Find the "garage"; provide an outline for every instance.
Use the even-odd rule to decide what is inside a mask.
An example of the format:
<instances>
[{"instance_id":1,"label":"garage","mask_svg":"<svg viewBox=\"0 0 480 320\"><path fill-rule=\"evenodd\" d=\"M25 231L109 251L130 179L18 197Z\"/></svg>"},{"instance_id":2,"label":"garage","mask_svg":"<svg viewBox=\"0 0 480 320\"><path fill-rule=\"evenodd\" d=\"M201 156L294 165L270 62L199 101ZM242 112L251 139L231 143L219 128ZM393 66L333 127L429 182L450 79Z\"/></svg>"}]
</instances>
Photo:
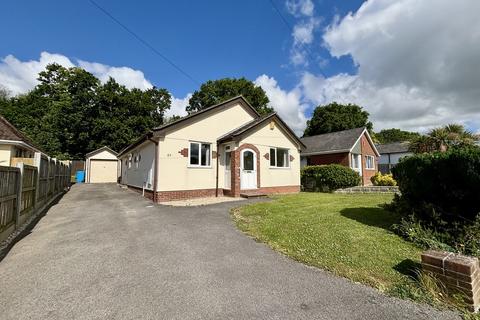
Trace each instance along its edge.
<instances>
[{"instance_id":1,"label":"garage","mask_svg":"<svg viewBox=\"0 0 480 320\"><path fill-rule=\"evenodd\" d=\"M86 155L86 183L116 183L118 176L118 164L117 153L105 145L104 147L98 149L91 152Z\"/></svg>"}]
</instances>

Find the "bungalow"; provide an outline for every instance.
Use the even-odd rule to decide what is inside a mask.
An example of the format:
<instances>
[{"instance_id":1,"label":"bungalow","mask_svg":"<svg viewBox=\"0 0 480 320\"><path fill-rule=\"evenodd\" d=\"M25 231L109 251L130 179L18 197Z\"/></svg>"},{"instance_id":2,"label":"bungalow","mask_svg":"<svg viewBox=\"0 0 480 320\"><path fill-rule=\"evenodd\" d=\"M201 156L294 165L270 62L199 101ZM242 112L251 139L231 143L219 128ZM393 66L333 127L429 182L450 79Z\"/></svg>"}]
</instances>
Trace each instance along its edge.
<instances>
[{"instance_id":1,"label":"bungalow","mask_svg":"<svg viewBox=\"0 0 480 320\"><path fill-rule=\"evenodd\" d=\"M351 168L359 173L362 178L362 185L371 185L370 178L378 171L377 164L380 154L376 148L366 128L356 128L342 131L300 138L306 147L301 153L302 161L302 166L309 165L340 164Z\"/></svg>"},{"instance_id":2,"label":"bungalow","mask_svg":"<svg viewBox=\"0 0 480 320\"><path fill-rule=\"evenodd\" d=\"M396 166L401 158L412 155L414 154L409 150L410 142L395 142L393 143L383 144L379 144L376 146L381 155L378 166L380 172L384 173L390 173L392 168Z\"/></svg>"},{"instance_id":3,"label":"bungalow","mask_svg":"<svg viewBox=\"0 0 480 320\"><path fill-rule=\"evenodd\" d=\"M40 152L27 137L10 123L4 117L0 116L0 166L11 166L15 165L14 158L22 158L23 162L29 164L33 164L35 152ZM31 159L31 163L27 160L25 159Z\"/></svg>"},{"instance_id":4,"label":"bungalow","mask_svg":"<svg viewBox=\"0 0 480 320\"><path fill-rule=\"evenodd\" d=\"M294 133L276 113L260 116L256 111L243 97L239 96L202 110L170 123L155 128L121 151L118 156L121 162L121 183L140 191L155 202L161 202L199 197L225 195L235 197L263 194L299 192L300 188L300 152L304 145Z\"/></svg>"}]
</instances>

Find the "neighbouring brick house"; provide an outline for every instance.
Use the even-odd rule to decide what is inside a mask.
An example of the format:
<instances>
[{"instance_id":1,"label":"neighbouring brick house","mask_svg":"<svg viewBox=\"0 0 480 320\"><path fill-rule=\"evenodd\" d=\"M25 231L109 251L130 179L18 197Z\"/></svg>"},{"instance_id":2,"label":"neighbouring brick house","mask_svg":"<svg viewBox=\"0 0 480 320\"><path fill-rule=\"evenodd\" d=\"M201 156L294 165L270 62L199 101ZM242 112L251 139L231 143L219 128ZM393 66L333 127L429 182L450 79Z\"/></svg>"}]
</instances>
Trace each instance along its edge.
<instances>
[{"instance_id":1,"label":"neighbouring brick house","mask_svg":"<svg viewBox=\"0 0 480 320\"><path fill-rule=\"evenodd\" d=\"M378 165L379 171L383 173L383 174L387 173L391 173L391 169L396 166L399 162L401 158L413 155L413 153L409 150L410 144L409 142L393 142L395 143L381 144L376 145L377 149L381 154Z\"/></svg>"},{"instance_id":2,"label":"neighbouring brick house","mask_svg":"<svg viewBox=\"0 0 480 320\"><path fill-rule=\"evenodd\" d=\"M261 117L256 111L243 97L239 96L197 112L173 122L157 127L120 152L118 157L121 161L121 183L140 191L147 197L159 202L192 198L222 195L237 197L243 195L298 192L300 188L300 152L304 145L288 126L274 113Z\"/></svg>"},{"instance_id":3,"label":"neighbouring brick house","mask_svg":"<svg viewBox=\"0 0 480 320\"><path fill-rule=\"evenodd\" d=\"M378 170L378 160L380 155L373 142L366 128L357 128L353 129L301 138L306 148L301 151L302 166L313 165L338 164L349 167L358 172L362 176L362 185L371 185L370 179Z\"/></svg>"}]
</instances>

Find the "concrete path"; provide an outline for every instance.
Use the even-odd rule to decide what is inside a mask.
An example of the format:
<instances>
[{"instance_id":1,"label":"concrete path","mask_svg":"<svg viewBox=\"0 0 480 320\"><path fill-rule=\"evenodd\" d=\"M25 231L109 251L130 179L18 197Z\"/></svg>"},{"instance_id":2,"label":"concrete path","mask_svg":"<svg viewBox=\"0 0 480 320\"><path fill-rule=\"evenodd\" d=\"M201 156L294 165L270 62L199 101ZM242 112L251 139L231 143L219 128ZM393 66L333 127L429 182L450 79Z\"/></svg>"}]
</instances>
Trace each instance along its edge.
<instances>
[{"instance_id":1,"label":"concrete path","mask_svg":"<svg viewBox=\"0 0 480 320\"><path fill-rule=\"evenodd\" d=\"M123 190L114 185L76 185L58 204L51 208L30 234L16 244L0 264L0 319L338 319L455 319L455 314L439 312L426 306L387 297L375 290L293 261L252 240L237 230L229 217L228 209L238 204L232 202L203 207L178 207L156 206L131 191Z\"/></svg>"}]
</instances>

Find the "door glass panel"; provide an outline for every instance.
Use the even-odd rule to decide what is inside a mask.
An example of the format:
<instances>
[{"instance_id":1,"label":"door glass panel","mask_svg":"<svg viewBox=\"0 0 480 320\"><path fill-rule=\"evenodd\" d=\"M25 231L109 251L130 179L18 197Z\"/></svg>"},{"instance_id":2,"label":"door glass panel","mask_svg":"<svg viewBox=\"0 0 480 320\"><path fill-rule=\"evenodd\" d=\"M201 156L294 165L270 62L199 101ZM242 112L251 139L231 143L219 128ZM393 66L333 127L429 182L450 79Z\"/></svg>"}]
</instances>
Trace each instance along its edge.
<instances>
[{"instance_id":1,"label":"door glass panel","mask_svg":"<svg viewBox=\"0 0 480 320\"><path fill-rule=\"evenodd\" d=\"M245 151L243 154L243 170L254 170L254 157L253 152L249 151Z\"/></svg>"},{"instance_id":2,"label":"door glass panel","mask_svg":"<svg viewBox=\"0 0 480 320\"><path fill-rule=\"evenodd\" d=\"M225 155L225 168L226 170L230 170L231 162L231 152L226 152Z\"/></svg>"}]
</instances>

